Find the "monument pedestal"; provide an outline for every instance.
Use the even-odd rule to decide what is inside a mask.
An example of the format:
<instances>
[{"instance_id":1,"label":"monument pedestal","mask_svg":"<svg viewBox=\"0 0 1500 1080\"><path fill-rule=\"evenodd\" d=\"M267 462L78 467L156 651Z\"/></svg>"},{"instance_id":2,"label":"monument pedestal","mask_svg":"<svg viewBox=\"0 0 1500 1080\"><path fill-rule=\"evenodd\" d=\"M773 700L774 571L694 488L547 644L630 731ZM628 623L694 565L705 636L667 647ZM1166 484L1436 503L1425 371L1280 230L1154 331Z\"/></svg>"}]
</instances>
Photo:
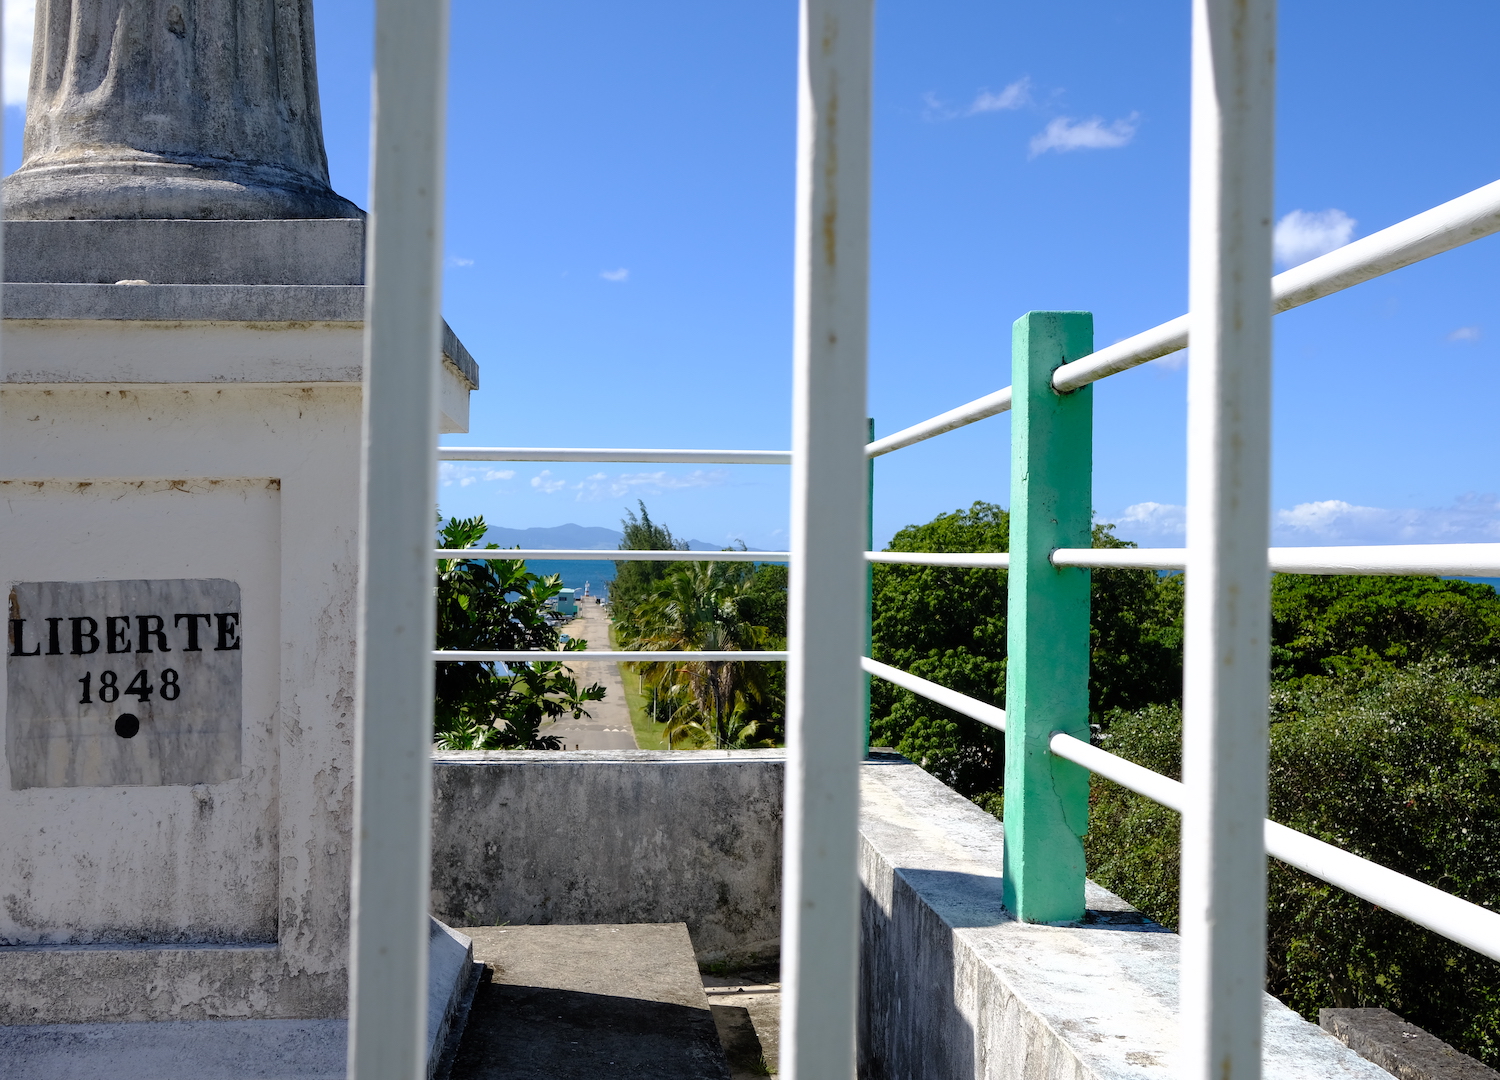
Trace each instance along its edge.
<instances>
[{"instance_id":1,"label":"monument pedestal","mask_svg":"<svg viewBox=\"0 0 1500 1080\"><path fill-rule=\"evenodd\" d=\"M346 1015L363 335L363 222L8 222L3 338L0 366L0 574L10 598L6 680L0 681L0 822L0 1025L172 1020L334 1018ZM463 431L478 369L450 331L441 356L413 360L441 365L443 431ZM91 243L107 273L152 284L40 280L78 272ZM172 269L172 250L202 283L152 282ZM288 284L296 276L343 280Z\"/></svg>"}]
</instances>

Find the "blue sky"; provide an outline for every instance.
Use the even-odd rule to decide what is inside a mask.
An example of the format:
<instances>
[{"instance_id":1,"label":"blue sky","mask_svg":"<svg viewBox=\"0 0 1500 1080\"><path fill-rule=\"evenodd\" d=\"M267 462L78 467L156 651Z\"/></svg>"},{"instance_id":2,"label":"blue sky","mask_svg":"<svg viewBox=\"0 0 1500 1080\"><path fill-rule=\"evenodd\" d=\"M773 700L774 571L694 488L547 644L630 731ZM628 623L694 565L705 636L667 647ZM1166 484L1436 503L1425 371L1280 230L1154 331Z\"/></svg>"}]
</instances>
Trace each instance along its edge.
<instances>
[{"instance_id":1,"label":"blue sky","mask_svg":"<svg viewBox=\"0 0 1500 1080\"><path fill-rule=\"evenodd\" d=\"M792 0L539 4L454 0L445 314L484 369L469 433L451 444L786 447L789 434L796 7ZM884 434L1008 384L1009 324L1026 309L1091 309L1101 346L1183 313L1186 301L1188 4L885 2L878 5L872 251L870 411ZM1498 239L1490 238L1277 319L1274 517L1279 543L1500 540ZM1276 197L1282 253L1292 262L1500 178L1500 67L1492 63L1500 6L1465 0L1412 5L1381 0L1360 5L1282 4ZM616 525L637 497L680 535L780 548L788 519L786 469L778 467L514 466L446 468L442 509L513 526ZM1185 356L1110 378L1096 389L1095 512L1140 542L1178 544L1184 488ZM1008 503L1008 418L996 418L881 459L877 466L876 537L979 499ZM335 188L365 202L371 9L367 0L318 0L316 11L325 130ZM6 168L18 161L19 89L7 74ZM26 16L7 3L8 60Z\"/></svg>"}]
</instances>

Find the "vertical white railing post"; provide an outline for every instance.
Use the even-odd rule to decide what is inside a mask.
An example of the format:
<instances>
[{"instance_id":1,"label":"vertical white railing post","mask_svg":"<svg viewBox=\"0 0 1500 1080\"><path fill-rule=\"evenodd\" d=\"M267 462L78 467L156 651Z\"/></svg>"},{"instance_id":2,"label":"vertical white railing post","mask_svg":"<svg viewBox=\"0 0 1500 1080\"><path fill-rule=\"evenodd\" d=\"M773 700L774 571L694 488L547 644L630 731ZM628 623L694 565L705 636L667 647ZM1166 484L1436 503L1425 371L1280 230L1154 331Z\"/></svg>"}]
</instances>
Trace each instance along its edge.
<instances>
[{"instance_id":1,"label":"vertical white railing post","mask_svg":"<svg viewBox=\"0 0 1500 1080\"><path fill-rule=\"evenodd\" d=\"M1269 540L1272 156L1274 143L1275 0L1193 0L1190 292L1192 354L1189 373L1187 561L1184 705L1184 784L1181 893L1183 1076L1197 1080L1255 1080L1261 1075L1261 1024L1265 939L1265 858L1262 823L1266 810L1269 590L1266 556Z\"/></svg>"},{"instance_id":2,"label":"vertical white railing post","mask_svg":"<svg viewBox=\"0 0 1500 1080\"><path fill-rule=\"evenodd\" d=\"M854 1075L859 898L857 880L858 765L863 745L863 680L860 661L865 642L866 440L866 341L873 0L802 0L800 12L790 597L789 605L788 722L782 934L783 977L781 1075L788 1080L850 1080Z\"/></svg>"},{"instance_id":3,"label":"vertical white railing post","mask_svg":"<svg viewBox=\"0 0 1500 1080\"><path fill-rule=\"evenodd\" d=\"M350 983L349 1076L358 1080L418 1080L426 1077L427 935L434 617L433 509L436 499L443 171L448 0L377 0L371 198L368 244L360 542L361 546L354 776L355 808Z\"/></svg>"}]
</instances>

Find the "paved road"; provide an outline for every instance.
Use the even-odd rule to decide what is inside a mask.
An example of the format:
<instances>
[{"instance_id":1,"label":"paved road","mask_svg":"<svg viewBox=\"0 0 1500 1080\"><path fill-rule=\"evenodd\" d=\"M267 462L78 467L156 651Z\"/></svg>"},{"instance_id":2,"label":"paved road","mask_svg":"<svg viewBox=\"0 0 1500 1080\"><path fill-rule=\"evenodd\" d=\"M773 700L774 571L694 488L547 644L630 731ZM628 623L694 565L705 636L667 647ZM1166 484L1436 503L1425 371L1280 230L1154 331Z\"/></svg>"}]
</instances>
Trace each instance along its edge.
<instances>
[{"instance_id":1,"label":"paved road","mask_svg":"<svg viewBox=\"0 0 1500 1080\"><path fill-rule=\"evenodd\" d=\"M575 721L570 715L542 728L542 734L556 735L563 740L564 749L598 750L637 749L629 716L619 664L602 661L582 661L568 664L578 678L580 686L601 682L607 690L604 700L588 704L589 716ZM608 619L603 606L589 598L580 607L580 615L564 629L570 637L587 639L590 650L609 649Z\"/></svg>"}]
</instances>

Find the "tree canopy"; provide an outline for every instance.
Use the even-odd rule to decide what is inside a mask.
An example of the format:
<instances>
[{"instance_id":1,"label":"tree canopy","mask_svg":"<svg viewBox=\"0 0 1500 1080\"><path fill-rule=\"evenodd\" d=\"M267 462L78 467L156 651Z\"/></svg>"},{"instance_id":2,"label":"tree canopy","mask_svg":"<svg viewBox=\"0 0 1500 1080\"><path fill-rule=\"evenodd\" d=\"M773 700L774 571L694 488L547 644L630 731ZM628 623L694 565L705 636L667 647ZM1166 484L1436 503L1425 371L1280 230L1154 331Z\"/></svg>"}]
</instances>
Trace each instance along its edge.
<instances>
[{"instance_id":1,"label":"tree canopy","mask_svg":"<svg viewBox=\"0 0 1500 1080\"><path fill-rule=\"evenodd\" d=\"M1003 708L1006 670L1007 572L1003 570L885 564L874 565L872 599L873 658ZM1180 695L1181 583L1146 571L1096 571L1091 578L1091 710L1096 722L1113 709L1139 707ZM989 805L999 794L1003 781L1003 737L999 732L878 679L872 686L872 742L893 747L962 792ZM1009 550L1009 512L996 505L980 502L897 532L887 551L1000 552ZM1114 536L1112 526L1102 524L1094 529L1093 547L1135 546Z\"/></svg>"},{"instance_id":2,"label":"tree canopy","mask_svg":"<svg viewBox=\"0 0 1500 1080\"><path fill-rule=\"evenodd\" d=\"M617 578L610 588L610 614L621 646L648 651L755 651L785 648L787 577L786 566L735 561L637 562L621 560L615 564L629 575ZM630 665L650 695L650 712L664 723L669 745L741 748L779 745L782 740L785 687L783 662L674 660ZM687 550L686 543L675 538L667 525L653 521L643 500L638 502L640 513L625 512L621 550Z\"/></svg>"},{"instance_id":3,"label":"tree canopy","mask_svg":"<svg viewBox=\"0 0 1500 1080\"><path fill-rule=\"evenodd\" d=\"M1276 575L1271 584L1270 815L1274 819L1481 905L1500 907L1500 596L1488 585L1432 578ZM1490 1064L1500 1064L1500 965L1276 861L1271 861L1267 988L1310 1018L1324 1006L1386 1006ZM1180 776L1184 577L1143 571L1093 571L1091 594L1090 720L1097 744L1168 776ZM878 564L874 567L873 655L880 660L1003 708L1005 687L1007 579L1005 571ZM1176 926L1180 846L1177 814L1097 777L1092 782L1090 830L1085 840L1090 876L1161 922ZM1003 812L1003 735L877 679L872 689L872 742L892 746L986 808ZM1008 550L1010 517L1001 507L982 502L898 532L888 550L974 552ZM1102 524L1092 538L1096 547L1133 546Z\"/></svg>"}]
</instances>

